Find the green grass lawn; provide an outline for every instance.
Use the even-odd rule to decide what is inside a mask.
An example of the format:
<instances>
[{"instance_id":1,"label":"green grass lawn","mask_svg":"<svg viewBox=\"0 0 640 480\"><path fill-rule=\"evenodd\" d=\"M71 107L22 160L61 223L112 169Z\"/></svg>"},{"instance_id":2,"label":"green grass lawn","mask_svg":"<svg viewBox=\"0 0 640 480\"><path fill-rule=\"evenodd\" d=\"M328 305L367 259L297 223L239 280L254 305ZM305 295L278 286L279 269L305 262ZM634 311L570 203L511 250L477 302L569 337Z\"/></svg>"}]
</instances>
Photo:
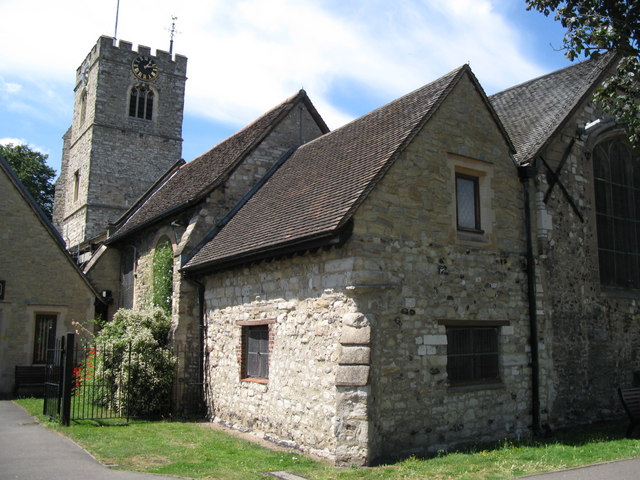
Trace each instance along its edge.
<instances>
[{"instance_id":1,"label":"green grass lawn","mask_svg":"<svg viewBox=\"0 0 640 480\"><path fill-rule=\"evenodd\" d=\"M42 400L24 399L16 402L51 428L55 428L85 448L102 462L124 469L186 477L228 480L264 479L266 471L285 470L315 480L339 479L343 480L360 479L373 480L392 479L415 480L496 480L605 461L640 456L640 440L623 438L624 425L556 435L552 439L516 442L506 441L494 446L443 454L429 459L408 459L397 463L369 468L335 468L325 463L315 461L301 454L268 449L208 427L206 424L175 421L169 422L155 422L133 421L127 424L100 425L93 422L76 423L69 427L61 427L42 416Z\"/></svg>"}]
</instances>

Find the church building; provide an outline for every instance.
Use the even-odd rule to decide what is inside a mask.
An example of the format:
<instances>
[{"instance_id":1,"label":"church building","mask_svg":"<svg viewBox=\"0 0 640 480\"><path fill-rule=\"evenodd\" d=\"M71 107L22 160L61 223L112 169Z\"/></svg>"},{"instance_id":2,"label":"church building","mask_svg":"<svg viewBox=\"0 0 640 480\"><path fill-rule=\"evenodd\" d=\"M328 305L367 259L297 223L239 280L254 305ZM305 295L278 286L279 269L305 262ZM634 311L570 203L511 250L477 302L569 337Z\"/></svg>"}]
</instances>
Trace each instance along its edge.
<instances>
[{"instance_id":1,"label":"church building","mask_svg":"<svg viewBox=\"0 0 640 480\"><path fill-rule=\"evenodd\" d=\"M108 317L118 308L145 308L153 303L154 255L163 248L173 251L170 308L172 319L171 340L182 352L175 404L181 412L200 407L212 421L346 465L370 464L381 459L426 454L458 445L517 436L620 416L616 387L629 386L640 373L640 237L637 233L640 157L629 145L622 126L602 113L590 98L617 62L612 54L579 63L488 97L467 64L331 132L305 90L299 91L199 157L187 163L179 159L186 58L149 50L102 37L78 71L73 125L65 137L63 168L56 196L55 219L70 248L80 252L84 271L97 290L111 292Z\"/></svg>"}]
</instances>

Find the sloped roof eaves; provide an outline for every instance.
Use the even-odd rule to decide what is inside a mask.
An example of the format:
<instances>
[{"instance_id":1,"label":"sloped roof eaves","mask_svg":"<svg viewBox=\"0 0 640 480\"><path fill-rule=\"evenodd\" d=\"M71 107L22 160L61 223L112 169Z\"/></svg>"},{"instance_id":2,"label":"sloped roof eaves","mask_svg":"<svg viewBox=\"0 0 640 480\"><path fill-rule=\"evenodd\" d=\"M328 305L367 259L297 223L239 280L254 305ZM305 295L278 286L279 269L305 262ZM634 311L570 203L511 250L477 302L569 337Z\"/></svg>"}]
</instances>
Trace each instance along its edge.
<instances>
[{"instance_id":1,"label":"sloped roof eaves","mask_svg":"<svg viewBox=\"0 0 640 480\"><path fill-rule=\"evenodd\" d=\"M493 95L489 98L515 144L517 152L515 156L518 163L523 164L530 162L541 153L571 117L607 74L608 70L617 60L616 54L607 54L598 59L588 60L562 69L513 87Z\"/></svg>"},{"instance_id":2,"label":"sloped roof eaves","mask_svg":"<svg viewBox=\"0 0 640 480\"><path fill-rule=\"evenodd\" d=\"M204 154L181 166L170 179L159 187L122 226L115 234L120 239L168 216L169 212L175 213L182 208L186 208L203 199L222 183L244 158L252 152L260 143L289 113L299 101L303 100L313 107L304 90L300 90L297 94L289 98L263 115L252 123L220 143Z\"/></svg>"},{"instance_id":3,"label":"sloped roof eaves","mask_svg":"<svg viewBox=\"0 0 640 480\"><path fill-rule=\"evenodd\" d=\"M311 237L333 234L344 225L398 156L431 117L459 80L469 69L465 66L328 134L300 147L278 171L247 203L226 226L185 265L185 271L200 265L213 263L244 254L249 255L255 252Z\"/></svg>"},{"instance_id":4,"label":"sloped roof eaves","mask_svg":"<svg viewBox=\"0 0 640 480\"><path fill-rule=\"evenodd\" d=\"M19 179L4 157L0 154L0 169L4 170L8 178L18 191L22 197L29 206L42 226L43 226L69 263L94 295L94 296L103 301L96 290L83 273L77 264L70 255L66 248L66 244L57 230L45 214Z\"/></svg>"}]
</instances>

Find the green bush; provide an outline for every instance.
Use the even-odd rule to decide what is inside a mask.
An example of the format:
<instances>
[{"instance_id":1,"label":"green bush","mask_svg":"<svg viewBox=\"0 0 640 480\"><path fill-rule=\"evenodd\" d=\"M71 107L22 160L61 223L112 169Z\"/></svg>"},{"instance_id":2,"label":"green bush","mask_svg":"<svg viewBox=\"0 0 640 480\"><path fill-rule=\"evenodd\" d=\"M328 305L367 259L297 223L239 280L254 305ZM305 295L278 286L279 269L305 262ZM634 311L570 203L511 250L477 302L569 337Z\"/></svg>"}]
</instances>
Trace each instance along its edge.
<instances>
[{"instance_id":1,"label":"green bush","mask_svg":"<svg viewBox=\"0 0 640 480\"><path fill-rule=\"evenodd\" d=\"M106 323L95 339L96 345L104 354L97 356L95 364L96 376L104 379L113 388L98 399L102 405L136 417L155 417L169 414L172 384L175 374L176 360L167 342L171 321L169 316L159 307L146 311L120 309L111 322Z\"/></svg>"}]
</instances>

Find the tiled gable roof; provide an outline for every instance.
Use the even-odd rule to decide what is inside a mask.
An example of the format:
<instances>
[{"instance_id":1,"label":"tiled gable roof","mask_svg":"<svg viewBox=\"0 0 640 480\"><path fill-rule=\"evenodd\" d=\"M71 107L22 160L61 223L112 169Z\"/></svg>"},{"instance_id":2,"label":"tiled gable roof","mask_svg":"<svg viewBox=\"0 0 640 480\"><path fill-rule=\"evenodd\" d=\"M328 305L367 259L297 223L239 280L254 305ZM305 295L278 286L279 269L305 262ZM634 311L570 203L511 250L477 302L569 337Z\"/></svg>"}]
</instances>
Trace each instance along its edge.
<instances>
[{"instance_id":1,"label":"tiled gable roof","mask_svg":"<svg viewBox=\"0 0 640 480\"><path fill-rule=\"evenodd\" d=\"M480 88L469 67L465 65L443 77L299 148L247 202L223 228L186 263L185 269L201 269L224 264L236 258L247 258L260 252L270 252L291 244L298 244L335 235L348 221L353 213L400 153L431 117L463 75L468 74L476 86Z\"/></svg>"},{"instance_id":2,"label":"tiled gable roof","mask_svg":"<svg viewBox=\"0 0 640 480\"><path fill-rule=\"evenodd\" d=\"M511 138L517 151L515 157L518 163L524 164L534 159L579 105L593 90L601 80L607 69L615 59L614 55L608 54L594 60L588 60L527 82L498 93L489 98Z\"/></svg>"},{"instance_id":3,"label":"tiled gable roof","mask_svg":"<svg viewBox=\"0 0 640 480\"><path fill-rule=\"evenodd\" d=\"M311 103L304 90L300 90L297 94L289 98L240 131L220 143L207 152L172 172L170 171L165 180L160 182L150 191L128 212L123 216L117 229L108 241L113 241L120 238L181 209L186 208L201 200L224 181L228 175L278 124L297 104L303 101L322 130L326 133L328 128Z\"/></svg>"}]
</instances>

